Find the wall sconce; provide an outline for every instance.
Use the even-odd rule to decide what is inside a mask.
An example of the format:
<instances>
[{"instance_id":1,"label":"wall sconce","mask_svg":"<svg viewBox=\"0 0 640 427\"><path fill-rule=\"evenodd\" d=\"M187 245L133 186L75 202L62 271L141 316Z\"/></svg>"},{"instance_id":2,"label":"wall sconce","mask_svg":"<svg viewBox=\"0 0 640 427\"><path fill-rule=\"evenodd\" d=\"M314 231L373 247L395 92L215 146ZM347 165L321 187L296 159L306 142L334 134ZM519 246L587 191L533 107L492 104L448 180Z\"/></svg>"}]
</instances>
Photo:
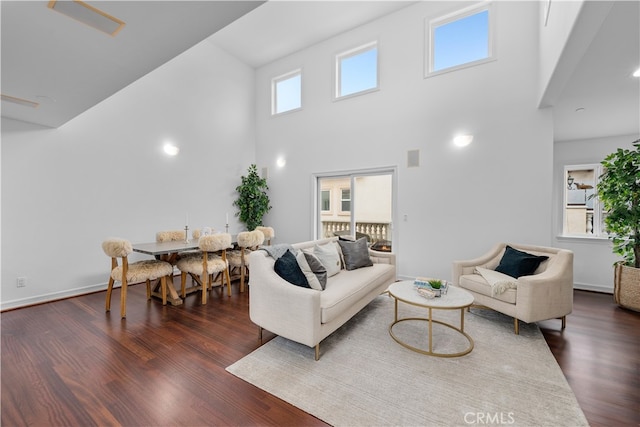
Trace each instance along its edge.
<instances>
[{"instance_id":1,"label":"wall sconce","mask_svg":"<svg viewBox=\"0 0 640 427\"><path fill-rule=\"evenodd\" d=\"M179 152L180 150L178 149L180 148L175 145L170 143L166 143L163 148L164 152L168 155L172 156L176 156Z\"/></svg>"},{"instance_id":2,"label":"wall sconce","mask_svg":"<svg viewBox=\"0 0 640 427\"><path fill-rule=\"evenodd\" d=\"M456 146L460 147L464 147L469 145L473 140L473 135L469 134L461 134L463 135L458 135L454 137L453 141Z\"/></svg>"},{"instance_id":3,"label":"wall sconce","mask_svg":"<svg viewBox=\"0 0 640 427\"><path fill-rule=\"evenodd\" d=\"M285 156L279 156L276 161L276 166L277 164L278 168L283 168L286 164L286 159L283 157Z\"/></svg>"}]
</instances>

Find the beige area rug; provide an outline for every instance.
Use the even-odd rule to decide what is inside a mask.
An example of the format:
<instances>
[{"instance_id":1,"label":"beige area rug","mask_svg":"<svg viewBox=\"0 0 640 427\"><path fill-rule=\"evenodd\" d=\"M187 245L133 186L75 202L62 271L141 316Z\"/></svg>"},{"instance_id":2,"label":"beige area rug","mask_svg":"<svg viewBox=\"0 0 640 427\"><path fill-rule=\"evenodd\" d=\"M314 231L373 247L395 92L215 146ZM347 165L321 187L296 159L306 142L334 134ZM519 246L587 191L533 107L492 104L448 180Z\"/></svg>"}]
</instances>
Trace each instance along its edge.
<instances>
[{"instance_id":1,"label":"beige area rug","mask_svg":"<svg viewBox=\"0 0 640 427\"><path fill-rule=\"evenodd\" d=\"M474 339L475 347L471 353L457 358L436 358L411 351L395 342L389 335L388 328L393 319L393 299L381 295L345 325L321 343L321 359L314 361L314 349L277 337L227 368L230 373L335 426L474 426L493 425L528 426L582 426L589 425L568 384L537 326L521 324L519 336L513 334L513 319L489 310L474 309L465 315L465 331ZM434 325L434 352L463 351L469 343L461 335L445 327ZM426 336L427 322L407 321L394 326L394 334L420 348L427 348ZM400 317L425 317L426 310L400 303ZM440 311L434 311L434 318L459 325L460 311Z\"/></svg>"}]
</instances>

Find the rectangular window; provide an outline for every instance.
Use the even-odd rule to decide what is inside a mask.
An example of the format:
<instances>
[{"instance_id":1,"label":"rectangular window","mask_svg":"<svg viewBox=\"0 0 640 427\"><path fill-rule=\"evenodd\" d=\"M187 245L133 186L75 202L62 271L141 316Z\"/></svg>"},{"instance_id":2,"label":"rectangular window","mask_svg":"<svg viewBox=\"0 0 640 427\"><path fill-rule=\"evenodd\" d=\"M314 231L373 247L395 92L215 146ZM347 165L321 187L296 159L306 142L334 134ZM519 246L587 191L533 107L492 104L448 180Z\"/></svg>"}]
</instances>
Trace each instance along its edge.
<instances>
[{"instance_id":1,"label":"rectangular window","mask_svg":"<svg viewBox=\"0 0 640 427\"><path fill-rule=\"evenodd\" d=\"M563 185L564 189L563 224L563 235L568 236L597 237L606 237L607 235L604 229L604 219L605 215L596 196L596 187L598 179L602 172L602 167L598 164L587 164L583 165L577 165L565 166Z\"/></svg>"},{"instance_id":2,"label":"rectangular window","mask_svg":"<svg viewBox=\"0 0 640 427\"><path fill-rule=\"evenodd\" d=\"M425 55L427 59L426 69L429 76L487 62L494 59L493 54L493 17L491 11L491 4L485 4L462 10L446 16L428 21L427 41L428 51Z\"/></svg>"},{"instance_id":3,"label":"rectangular window","mask_svg":"<svg viewBox=\"0 0 640 427\"><path fill-rule=\"evenodd\" d=\"M302 104L301 93L302 70L296 70L272 79L272 115L274 115L301 109Z\"/></svg>"},{"instance_id":4,"label":"rectangular window","mask_svg":"<svg viewBox=\"0 0 640 427\"><path fill-rule=\"evenodd\" d=\"M336 56L336 75L335 79L336 83L335 94L336 99L353 95L370 92L378 89L378 57L377 42L373 42L340 54Z\"/></svg>"},{"instance_id":5,"label":"rectangular window","mask_svg":"<svg viewBox=\"0 0 640 427\"><path fill-rule=\"evenodd\" d=\"M341 211L344 212L350 212L351 210L351 190L349 189L341 189Z\"/></svg>"},{"instance_id":6,"label":"rectangular window","mask_svg":"<svg viewBox=\"0 0 640 427\"><path fill-rule=\"evenodd\" d=\"M327 212L331 211L331 191L329 190L322 190L321 193L321 211L323 212Z\"/></svg>"}]
</instances>

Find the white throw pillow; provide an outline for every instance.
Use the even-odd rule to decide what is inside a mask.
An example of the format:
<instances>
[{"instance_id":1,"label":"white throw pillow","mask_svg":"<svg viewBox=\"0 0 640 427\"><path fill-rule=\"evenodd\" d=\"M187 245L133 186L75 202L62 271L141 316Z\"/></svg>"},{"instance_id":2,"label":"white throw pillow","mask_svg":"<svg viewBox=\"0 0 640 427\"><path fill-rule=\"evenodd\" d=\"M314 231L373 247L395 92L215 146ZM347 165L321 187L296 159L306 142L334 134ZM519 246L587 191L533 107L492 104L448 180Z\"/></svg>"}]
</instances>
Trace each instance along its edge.
<instances>
[{"instance_id":1,"label":"white throw pillow","mask_svg":"<svg viewBox=\"0 0 640 427\"><path fill-rule=\"evenodd\" d=\"M333 242L323 245L314 245L314 254L320 261L323 264L327 271L327 276L330 277L339 273L341 268L340 254L338 253L337 246Z\"/></svg>"}]
</instances>

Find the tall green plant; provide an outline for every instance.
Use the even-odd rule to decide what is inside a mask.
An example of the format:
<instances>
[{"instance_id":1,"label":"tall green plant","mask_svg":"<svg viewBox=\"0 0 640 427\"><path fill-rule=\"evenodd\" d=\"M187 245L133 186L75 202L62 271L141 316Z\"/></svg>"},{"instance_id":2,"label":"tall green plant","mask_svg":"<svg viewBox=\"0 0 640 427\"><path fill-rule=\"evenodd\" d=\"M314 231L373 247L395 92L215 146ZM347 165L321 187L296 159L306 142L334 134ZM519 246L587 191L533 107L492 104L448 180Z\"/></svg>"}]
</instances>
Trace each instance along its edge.
<instances>
[{"instance_id":1,"label":"tall green plant","mask_svg":"<svg viewBox=\"0 0 640 427\"><path fill-rule=\"evenodd\" d=\"M601 163L605 169L597 185L597 194L607 214L604 220L605 228L613 242L613 252L623 257L625 265L640 268L640 138L632 143L636 150L620 149L608 155Z\"/></svg>"},{"instance_id":2,"label":"tall green plant","mask_svg":"<svg viewBox=\"0 0 640 427\"><path fill-rule=\"evenodd\" d=\"M269 197L265 191L269 189L266 180L258 175L256 165L254 163L249 167L247 176L242 176L240 185L235 188L238 193L238 197L232 204L240 209L236 214L239 218L246 226L249 231L253 231L258 226L262 225L262 217L271 209Z\"/></svg>"}]
</instances>

